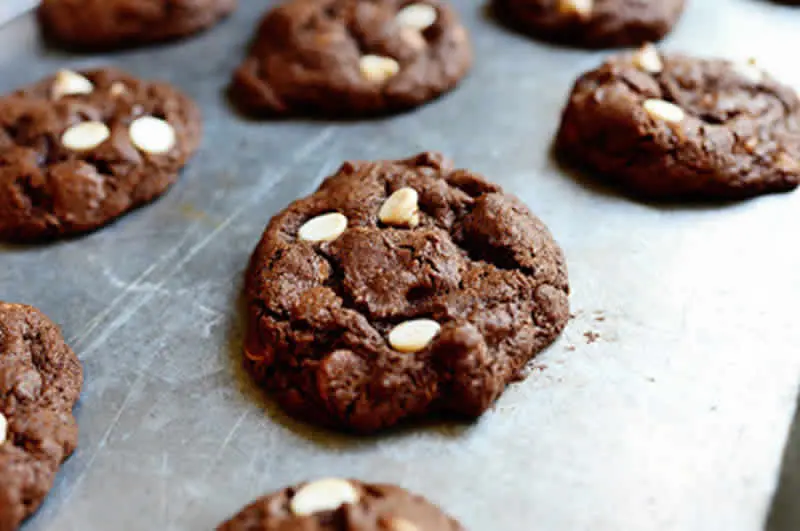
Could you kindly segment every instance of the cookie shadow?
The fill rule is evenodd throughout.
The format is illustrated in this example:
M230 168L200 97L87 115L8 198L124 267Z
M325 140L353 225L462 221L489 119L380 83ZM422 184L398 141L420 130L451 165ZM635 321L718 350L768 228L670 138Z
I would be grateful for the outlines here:
M8 252L21 254L42 251L82 240L89 237L93 234L100 232L101 230L114 224L116 219L108 224L87 231L64 235L51 235L32 238L29 240L9 240L0 242L0 254Z
M334 125L338 126L359 125L357 124L387 122L399 116L410 115L420 112L430 105L445 99L452 91L440 95L433 99L415 107L395 109L381 112L348 115L342 114L316 114L313 110L307 109L288 112L284 114L279 114L267 112L254 112L238 104L232 84L229 83L223 91L222 100L227 110L238 119L252 125L264 125L264 126L290 123L295 124L308 124L322 126Z
M738 199L704 199L688 197L680 197L661 199L657 199L640 195L620 185L606 181L595 175L589 170L569 159L558 151L554 142L550 148L549 160L553 166L577 184L595 194L603 197L623 199L660 211L673 211L680 210L685 211L722 209L735 207L754 197L749 197Z
M245 368L243 355L247 321L247 302L244 290L244 279L246 271L242 271L238 276L236 307L229 324L228 333L228 358L231 366L230 370L239 392L249 401L257 405L270 420L293 434L325 449L332 450L351 449L379 444L387 440L415 436L425 433L441 438L454 438L461 437L475 426L479 421L471 422L444 416L435 416L422 420L412 421L372 434L360 434L314 425L291 416L283 410L276 400L258 385Z
M800 393L799 393L793 422L784 451L779 483L770 508L765 526L765 531L796 531L800 529L800 503L798 503L798 496L800 492Z

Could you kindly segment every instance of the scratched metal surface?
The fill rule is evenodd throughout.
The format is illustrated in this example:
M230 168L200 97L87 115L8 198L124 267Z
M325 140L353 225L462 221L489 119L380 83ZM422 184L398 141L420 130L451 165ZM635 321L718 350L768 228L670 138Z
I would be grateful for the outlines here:
M474 1L455 2L474 35L478 64L457 92L410 115L359 123L298 122L252 123L233 116L221 93L265 2L247 1L234 17L210 33L183 43L113 55L72 56L42 48L30 15L0 29L0 91L35 80L60 66L83 67L114 63L142 76L164 78L182 87L204 106L207 134L203 147L169 195L105 230L77 240L42 247L0 247L0 298L37 305L59 323L85 366L86 384L77 414L81 429L80 448L65 466L49 499L24 530L209 529L257 495L306 478L333 475L396 482L434 498L473 530L604 530L756 531L766 523L795 406L800 364L796 303L800 293L800 249L795 240L800 220L800 194L767 197L732 206L682 208L641 205L560 172L547 153L569 85L578 73L597 64L603 54L555 48L508 33L486 19ZM315 430L285 418L258 393L239 369L241 321L237 306L245 263L267 219L286 203L309 192L344 159L404 156L422 149L441 149L463 166L481 171L523 198L549 225L569 257L575 318L560 341L539 358L540 371L508 390L495 409L474 425L418 428L371 439L349 438ZM796 62L800 11L757 0L694 0L666 48L733 57L755 56L786 80L800 86ZM600 334L590 344L584 333Z

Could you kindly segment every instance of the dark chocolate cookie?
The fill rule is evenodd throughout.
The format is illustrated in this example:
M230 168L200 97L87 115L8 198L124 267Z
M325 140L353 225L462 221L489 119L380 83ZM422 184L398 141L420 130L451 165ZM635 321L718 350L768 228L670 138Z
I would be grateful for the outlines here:
M595 48L627 46L660 40L671 30L683 12L685 0L493 0L494 9L499 18L508 25L539 38L576 46Z
M471 67L472 54L466 31L446 0L424 0L414 3L407 0L291 0L268 13L262 22L248 57L235 73L231 87L232 97L243 110L251 114L314 114L350 116L391 112L418 106L455 87Z
M800 180L800 101L795 91L779 83L752 63L736 64L721 60L703 60L680 55L665 56L649 45L636 52L613 57L598 69L585 74L577 81L564 113L556 147L564 161L582 166L606 180L618 183L635 194L651 198L733 199L794 189Z
M404 161L347 162L312 195L295 202L271 220L251 260L247 281L250 321L245 356L250 370L290 413L322 424L365 433L391 426L405 419L447 413L473 419L483 413L511 382L522 378L526 363L556 338L568 319L567 273L564 258L545 225L514 197L470 171L454 169L437 154L425 153Z
M415 495L397 486L381 484L368 484L357 481L330 478L291 487L261 498L245 508L238 514L218 527L218 531L381 531L463 531L463 527L421 496Z
M43 0L39 9L39 17L46 33L68 46L93 49L125 47L177 38L198 32L214 24L232 12L236 8L237 0Z
M89 231L105 225L126 212L159 196L176 180L179 171L197 147L201 136L201 120L199 111L191 100L167 84L141 81L119 71L107 69L82 73L66 71L0 99L0 240L26 241L63 236Z
M78 429L71 411L79 396L82 384L82 368L76 356L65 343L58 328L46 317L33 307L0 302L0 531L13 531L38 508L51 488L60 466L72 453L77 445Z

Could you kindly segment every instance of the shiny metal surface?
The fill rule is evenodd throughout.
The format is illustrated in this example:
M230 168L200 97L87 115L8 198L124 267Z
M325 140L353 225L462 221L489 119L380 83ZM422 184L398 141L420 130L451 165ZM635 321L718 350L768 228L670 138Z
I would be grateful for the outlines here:
M0 24L2 24L25 12L33 7L37 2L37 0L3 0L0 4Z
M187 42L110 55L69 55L42 47L31 15L0 29L0 89L4 92L64 66L119 65L140 76L163 78L180 86L203 104L207 134L201 151L167 197L88 237L45 246L0 248L0 298L36 305L58 322L85 365L86 383L77 415L81 428L80 448L64 468L48 501L24 530L208 530L257 495L309 477L335 475L398 483L431 497L475 531L715 531L756 531L765 526L796 404L800 367L797 301L800 296L800 248L795 241L800 218L800 192L725 206L666 207L640 204L559 171L548 152L568 90L577 74L597 64L604 55L549 46L509 33L487 19L475 1L455 0L473 35L478 60L472 74L457 92L414 113L366 122L287 121L255 123L238 118L227 105L222 92L266 3L250 0L223 26ZM494 409L473 425L418 427L367 440L317 431L286 418L258 393L240 369L241 315L238 308L243 269L267 219L286 203L309 192L345 159L402 157L423 149L438 149L516 192L547 222L568 255L574 317L562 339L539 358L531 378L510 388ZM782 7L765 0L694 0L665 48L701 54L757 58L775 74L799 87L800 8Z

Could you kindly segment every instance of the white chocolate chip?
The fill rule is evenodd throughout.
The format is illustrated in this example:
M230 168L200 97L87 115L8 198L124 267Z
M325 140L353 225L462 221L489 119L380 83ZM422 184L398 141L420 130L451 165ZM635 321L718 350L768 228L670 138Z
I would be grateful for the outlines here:
M360 494L350 482L340 479L331 478L320 480L307 484L296 492L290 502L290 508L293 514L300 516L308 516L316 513L335 510L345 504L356 504L360 498Z
M419 529L416 525L409 521L405 519L401 518L392 518L389 523L389 531L419 531Z
M98 146L108 139L110 135L110 130L103 122L88 121L76 124L65 131L61 139L63 145L67 148L76 151L88 151Z
M558 0L558 10L563 13L568 14L576 14L582 17L590 17L593 10L593 0Z
M439 332L441 327L437 322L429 319L416 319L399 324L389 333L388 340L393 349L405 353L413 353L421 350L428 346L433 339Z
M122 95L127 92L127 88L124 83L120 82L113 82L109 90L110 94L115 97L118 97Z
M68 70L60 70L55 77L51 89L51 96L53 100L57 100L65 96L73 95L88 94L92 93L94 89L93 84L85 77L75 72Z
M633 58L634 63L639 69L652 74L660 73L663 69L663 63L656 48L652 44L648 43L640 48L636 53Z
M685 119L685 112L679 106L667 101L659 99L649 99L644 102L644 109L652 118L659 119L671 123L679 123Z
M332 241L339 237L346 229L348 224L348 219L339 212L333 212L312 218L302 225L297 233L300 240L312 242L327 241Z
M3 413L0 413L0 446L6 442L8 434L8 422L6 418Z
M734 69L737 74L749 82L755 84L761 83L764 78L764 73L756 64L756 60L752 58L745 63L738 62L734 63Z
M419 221L418 202L418 193L413 188L405 187L396 191L384 202L379 211L378 216L381 222L387 225L405 225L412 228L418 225Z
M436 9L432 6L424 3L415 3L406 6L397 13L395 20L401 26L413 28L419 31L423 31L434 24L438 16Z
M139 150L152 154L163 154L168 152L176 145L176 134L174 129L169 123L164 120L150 116L143 116L133 121L129 128L129 134L132 142Z
M362 76L369 81L378 84L384 83L399 72L400 68L399 63L393 59L389 57L374 55L363 55L359 62L359 66Z

